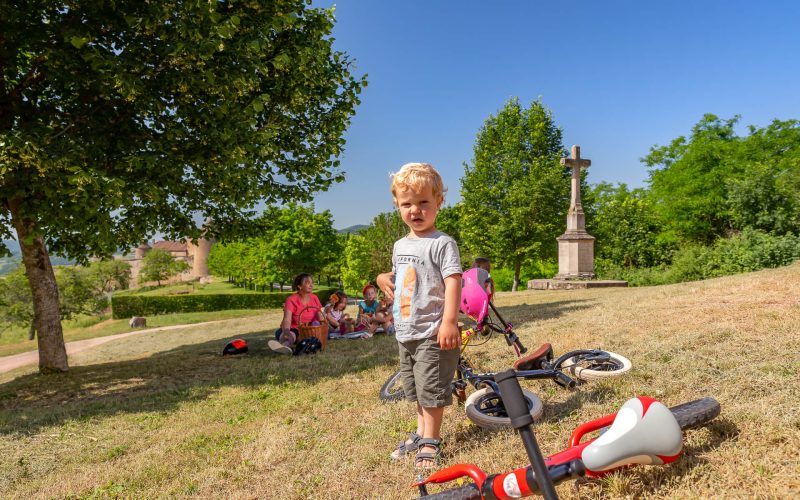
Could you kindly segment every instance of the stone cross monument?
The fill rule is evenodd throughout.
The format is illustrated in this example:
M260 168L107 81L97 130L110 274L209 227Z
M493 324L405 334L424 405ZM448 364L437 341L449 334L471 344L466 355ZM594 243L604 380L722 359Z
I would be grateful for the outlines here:
M595 238L587 233L585 229L585 216L582 208L580 188L580 170L590 166L591 160L580 158L580 146L572 145L572 158L561 158L561 164L572 168L571 193L571 201L567 216L567 231L558 238L558 249L559 271L555 278L560 280L577 279L589 279L594 278L593 249Z

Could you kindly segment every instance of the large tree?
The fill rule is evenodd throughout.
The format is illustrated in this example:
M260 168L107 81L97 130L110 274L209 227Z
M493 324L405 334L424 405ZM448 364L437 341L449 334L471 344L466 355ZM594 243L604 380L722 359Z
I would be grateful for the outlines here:
M172 239L201 236L194 220L211 217L210 236L244 225L257 202L305 201L343 178L336 159L344 145L343 135L366 80L352 76L352 59L332 49L333 10L307 8L304 0L264 2L209 1L205 2L120 0L112 3L33 0L5 4L0 13L0 240L16 233L33 296L41 372L64 371L68 368L58 310L58 292L48 254L53 253L84 261L89 255L107 256L119 248L135 246L158 231Z
M276 281L281 283L291 281L294 276L302 272L306 272L314 275L319 273L339 257L341 250L340 243L333 225L332 213L327 210L316 213L313 205L309 206L290 205L280 209L270 209L262 215L261 220L266 231L258 237L263 243L260 257L264 265L260 268L267 273L255 277L257 281L266 284Z
M189 269L189 265L186 261L176 259L169 251L161 249L152 249L144 256L142 266L139 273L140 282L155 281L161 287L161 281L183 272Z
M462 206L460 212L461 239L472 253L490 257L495 265L508 266L514 270L513 290L518 289L521 265L554 255L557 247L555 239L563 230L566 211L569 205L570 173L558 163L564 152L561 130L556 125L551 112L539 101L535 101L527 108L522 107L518 98L511 98L497 114L489 117L477 135L472 163L465 165L465 174L461 181Z

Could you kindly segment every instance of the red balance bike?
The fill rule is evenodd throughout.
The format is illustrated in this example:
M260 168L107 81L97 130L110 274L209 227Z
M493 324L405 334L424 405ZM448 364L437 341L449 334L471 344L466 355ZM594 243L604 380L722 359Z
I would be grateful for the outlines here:
M651 398L639 397L627 401L618 412L592 421L578 427L571 436L568 449L545 458L541 455L532 427L533 420L528 413L518 380L512 369L496 375L495 381L503 392L505 405L513 427L519 431L531 464L506 473L488 475L473 464L459 464L436 472L416 485L426 500L480 500L487 499L508 500L539 494L549 499L557 498L554 484L576 477L601 477L622 468L636 464L663 465L677 460L682 452L682 431L703 425L720 414L720 404L714 398L704 398L670 408ZM461 477L470 477L474 483L428 495L425 485L448 482ZM586 435L599 430L601 436L581 442Z

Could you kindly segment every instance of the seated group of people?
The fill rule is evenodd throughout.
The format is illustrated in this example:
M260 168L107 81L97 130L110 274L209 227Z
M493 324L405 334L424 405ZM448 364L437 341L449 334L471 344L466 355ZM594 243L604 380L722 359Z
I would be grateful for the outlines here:
M333 292L324 308L317 296L313 292L313 277L307 273L300 273L293 281L293 288L296 292L288 297L284 306L284 313L280 328L275 333L275 338L268 341L269 347L277 353L291 354L299 336L298 326L302 323L315 325L328 324L328 337L333 339L346 338L369 338L381 330L388 334L394 334L392 306L377 298L377 288L369 282L362 290L363 300L357 301L358 313L355 319L345 312L348 302L347 296L342 292ZM485 258L476 258L474 265L479 271L479 279L491 300L494 293L494 284L491 277L489 260Z
M299 336L299 324L321 325L328 324L328 338L369 338L381 330L389 335L394 333L393 319L391 305L377 299L377 288L369 282L362 290L363 300L358 301L358 315L354 320L345 310L349 302L343 292L333 292L324 308L317 296L313 293L313 279L310 274L300 273L293 281L293 288L296 292L288 297L284 305L284 315L280 327L275 333L275 338L268 341L269 348L278 353L291 354Z
M329 327L329 338L338 338L343 337L347 338L368 337L382 331L388 334L393 334L394 328L391 306L377 299L377 289L369 282L362 290L363 300L357 301L358 311L357 317L353 319L345 310L348 304L348 297L342 292L336 292L331 295L324 309L325 317Z

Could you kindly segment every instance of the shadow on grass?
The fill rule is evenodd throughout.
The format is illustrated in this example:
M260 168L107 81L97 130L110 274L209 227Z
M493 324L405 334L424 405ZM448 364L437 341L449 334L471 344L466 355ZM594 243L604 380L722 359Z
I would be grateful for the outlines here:
M223 386L272 387L312 385L325 379L334 379L383 366L397 366L396 342L393 337L378 336L370 340L330 341L325 352L314 355L298 357L274 354L266 347L266 341L273 333L269 330L240 335L250 345L250 353L238 357L220 356L226 340L219 339L176 347L144 358L72 367L68 373L59 375L29 374L0 385L0 434L35 433L42 427L124 413L173 411L183 403L203 400ZM519 326L531 321L553 318L572 310L590 307L587 301L561 301L540 305L521 305L498 308L503 318Z
M592 307L595 302L587 299L582 299L578 300L564 300L546 303L536 304L523 304L508 306L496 307L503 319L517 327L520 327L532 322L559 318L566 314ZM492 317L495 317L494 313L491 313Z
M0 434L35 433L43 426L59 425L71 420L84 420L123 413L150 412L170 412L186 402L202 400L223 386L263 387L286 387L311 385L326 379L335 378L397 363L397 351L395 338L381 335L369 340L351 340L329 341L326 351L312 355L295 356L275 354L266 347L267 332L254 332L239 336L248 342L249 353L241 356L221 356L226 340L216 340L180 346L145 358L71 367L69 373L57 375L29 374L0 385Z

